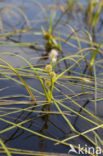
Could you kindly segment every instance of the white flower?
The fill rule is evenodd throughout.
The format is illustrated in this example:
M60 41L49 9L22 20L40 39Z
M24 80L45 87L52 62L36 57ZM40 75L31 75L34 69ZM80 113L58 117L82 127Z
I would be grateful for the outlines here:
M58 51L55 49L52 49L49 54L49 58L53 61L54 64L57 60L58 54Z
M53 58L52 61L54 63L56 63L57 59L58 58Z
M101 1L99 0L95 0L96 3L99 3Z

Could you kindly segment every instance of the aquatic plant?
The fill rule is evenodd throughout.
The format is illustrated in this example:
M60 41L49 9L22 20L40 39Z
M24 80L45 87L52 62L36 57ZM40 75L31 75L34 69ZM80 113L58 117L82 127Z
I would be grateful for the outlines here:
M72 9L71 14L76 12L75 4L78 4L78 11L83 5L75 1L67 1L64 3L64 11L59 10L60 16L56 16L58 12L53 10L48 11L42 4L37 1L33 1L33 3L37 8L39 5L40 12L42 16L42 22L39 20L29 20L25 12L25 9L14 6L5 7L1 9L1 22L3 25L2 12L12 13L18 20L22 18L21 22L21 28L18 29L16 25L14 25L14 29L8 29L3 31L5 27L2 27L2 32L0 35L0 47L14 48L13 52L8 49L0 53L0 76L1 85L0 92L3 93L0 97L0 119L1 127L0 132L1 136L0 143L0 154L5 154L9 156L14 155L48 155L51 153L42 152L38 152L26 149L24 150L20 148L10 147L9 141L14 141L21 136L26 133L27 135L25 140L34 137L41 139L40 142L45 144L45 142L52 141L54 146L59 146L61 145L69 150L71 143L77 152L78 148L78 142L77 138L83 139L84 142L87 143L95 148L100 146L102 153L103 151L102 147L103 141L100 131L103 127L103 121L100 117L100 112L98 115L98 106L103 100L102 93L103 95L103 81L102 77L103 73L102 71L103 67L102 62L103 49L102 40L99 35L99 42L97 42L93 35L88 30L71 26L67 19L69 11L68 8ZM89 20L89 24L94 30L100 21L100 17L102 12L102 0L99 4L95 1L89 2L86 10L81 10L78 15L82 13L86 15ZM25 47L29 55L32 48L35 57L32 58L24 57L22 53L17 53L16 47ZM22 61L24 65L15 66L6 59L10 57L18 61ZM26 35L30 35L30 39L34 37L29 43L20 39ZM48 59L41 63L42 53L47 56ZM93 151L89 153L88 149L82 149L86 154L95 155ZM7 86L2 87L2 81L11 83ZM14 85L15 91L17 87L20 93L15 93L12 89L12 85ZM8 95L3 94L7 91ZM9 94L11 90L13 94ZM79 20L76 22L80 24ZM39 23L39 26L35 25Z

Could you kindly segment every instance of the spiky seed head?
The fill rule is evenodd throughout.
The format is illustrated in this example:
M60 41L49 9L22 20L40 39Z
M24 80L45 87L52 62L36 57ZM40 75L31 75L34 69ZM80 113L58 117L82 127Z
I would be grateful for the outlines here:
M47 88L51 86L51 81L48 79L45 80L45 85Z
M44 38L45 40L49 40L52 39L52 35L48 33L45 33Z
M56 73L54 72L50 72L50 76L53 78L57 77L56 76Z
M46 69L47 72L51 72L52 70L52 66L50 65L46 65L45 69Z

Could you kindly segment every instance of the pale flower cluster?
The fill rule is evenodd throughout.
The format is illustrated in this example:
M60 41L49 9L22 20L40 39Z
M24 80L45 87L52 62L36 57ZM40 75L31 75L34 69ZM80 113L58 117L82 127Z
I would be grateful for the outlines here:
M52 61L54 64L57 60L58 54L58 51L55 49L52 49L49 54L49 57Z
M96 3L99 3L101 1L99 0L95 0Z

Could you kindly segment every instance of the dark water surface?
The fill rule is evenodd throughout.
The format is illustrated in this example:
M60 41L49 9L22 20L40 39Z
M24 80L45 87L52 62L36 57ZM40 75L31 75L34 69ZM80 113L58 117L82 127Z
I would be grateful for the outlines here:
M27 127L27 131L20 127L14 128L4 133L0 133L0 136L6 145L8 147L36 151L52 152L61 153L68 153L69 147L65 145L55 145L54 142L36 135L30 132L29 130L37 132L56 139L62 140L73 135L74 133L67 124L67 122L63 119L61 115L51 114L44 115L43 113L37 113L32 111L39 111L42 109L46 109L42 106L36 107L32 102L24 86L18 84L12 80L2 79L1 75L0 84L0 117L4 119L13 123L17 124L22 121L31 120L23 124L23 127ZM55 0L54 1L48 0L40 0L36 1L28 0L10 0L12 1L6 0L0 0L0 9L8 6L15 9L11 9L12 11L16 10L14 6L18 7L23 8L28 20L32 28L35 28L29 33L21 34L17 36L12 36L8 39L4 39L0 38L0 41L5 40L11 43L11 40L15 40L21 42L27 42L32 43L36 41L40 42L43 46L44 42L42 38L41 40L38 35L36 36L32 34L36 28L39 33L42 25L46 29L46 24L42 10L44 8L40 8L40 4L47 8L50 6L55 4ZM16 68L23 67L27 65L23 60L16 56L11 54L2 54L8 52L20 55L27 59L31 63L36 65L42 63L44 64L49 63L49 60L40 60L41 56L45 53L45 51L35 50L28 47L8 46L0 46L0 57L6 61L11 65ZM62 99L63 95L62 93L74 96L73 99L77 102L82 106L86 105L86 107L90 112L94 113L94 101L88 101L89 98L94 99L92 94L88 95L88 98L82 95L78 98L74 98L77 93L82 93L81 87L75 85L76 81L71 84L71 81L64 81L65 85L67 82L67 86L69 86L69 92L61 86L56 85L61 91L60 95L55 89L54 96L58 98L58 99ZM10 32L13 30L22 28L23 29L28 27L28 22L26 23L23 17L20 13L16 7L17 10L15 16L10 12L11 18L10 18L8 13L4 11L2 14L3 20L4 18L3 25L4 27L3 32ZM75 128L80 132L87 130L95 126L82 118L78 117L72 112L68 110L68 115L67 116ZM73 18L72 17L68 23L75 29L79 29L83 30L87 27L82 21L81 14L80 16L75 14ZM32 87L42 92L43 91L39 81L33 78L24 77L24 80ZM77 145L79 144L84 145L93 146L87 139L81 136L69 141L70 144ZM78 49L73 47L70 45L63 45L64 52L66 51L65 55L75 54ZM72 104L71 100L65 100L64 103L65 105L69 105L70 108L78 112L80 111L80 108ZM0 123L0 131L1 131L11 126L11 125L1 120ZM45 101L44 97L43 95L39 95L33 91L34 95L36 95L38 101ZM103 116L102 113L103 110L101 106L101 102L100 101L98 109L101 121ZM61 31L61 33L71 33L70 30L63 29L58 26L57 29ZM62 71L66 68L63 62L58 68L57 72ZM57 109L53 103L50 108L51 111L57 111ZM61 10L57 10L56 19L61 15ZM83 5L87 6L86 0L82 0ZM72 40L72 44L78 45L77 41ZM94 136L90 132L87 136L91 138ZM56 1L57 5L59 2L62 6L63 0L59 1ZM83 42L82 47L86 47L88 45ZM81 67L82 70L84 70L85 62ZM78 16L79 22L74 20ZM16 111L22 109L26 109L28 106L27 110ZM84 110L80 114L85 115ZM98 134L101 134L102 131L101 128ZM66 23L66 16L64 16L64 20ZM1 31L2 33L2 25L0 25ZM19 14L20 22L18 19L18 13ZM83 38L86 38L86 35L84 34ZM48 9L48 17L50 13ZM103 135L101 135L101 139L103 139ZM15 78L15 75L10 77ZM85 89L86 92L90 89ZM71 91L73 88L73 94ZM93 117L88 117L91 119ZM64 111L67 111L65 108Z

